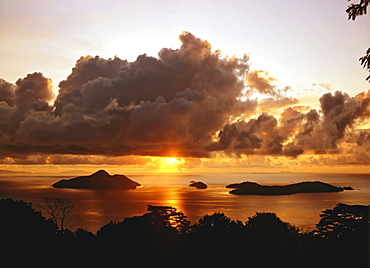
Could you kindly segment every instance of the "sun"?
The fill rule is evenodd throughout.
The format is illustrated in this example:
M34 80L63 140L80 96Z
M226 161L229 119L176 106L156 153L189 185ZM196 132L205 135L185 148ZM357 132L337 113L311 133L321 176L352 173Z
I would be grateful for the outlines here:
M165 172L168 171L176 171L180 169L183 165L185 162L186 161L182 158L166 157L165 157L161 159L160 170Z
M181 163L181 161L175 158L166 158L164 162L165 162L166 165L175 165Z

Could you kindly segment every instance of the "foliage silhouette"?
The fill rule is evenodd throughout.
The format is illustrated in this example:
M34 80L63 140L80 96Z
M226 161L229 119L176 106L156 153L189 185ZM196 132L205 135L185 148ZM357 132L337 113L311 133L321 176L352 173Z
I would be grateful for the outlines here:
M58 198L42 197L41 200L41 204L39 204L39 207L43 210L49 215L51 216L51 218L56 226L57 229L62 232L69 227L70 215L72 213L74 205L73 205L71 200L66 199L62 198Z
M191 223L186 220L186 216L172 207L162 206L148 206L148 213L141 216L126 218L121 222L116 223L112 222L104 226L96 233L102 248L103 255L112 263L122 263L120 262L130 263L130 266L136 266L140 267L147 266L153 266L153 264L166 266L175 261L175 256L178 251L178 235L186 232ZM141 257L144 253L145 258Z
M360 3L353 3L347 7L346 11L348 15L348 19L351 20L349 19L355 20L357 17L358 16L362 15L367 14L367 7L369 3L369 0L361 0ZM352 0L347 0L350 1Z
M265 267L276 265L278 263L285 263L287 267L293 267L297 266L298 253L298 249L300 237L299 234L300 230L296 227L288 223L283 222L280 218L277 217L275 213L265 212L257 212L255 215L249 218L246 224L246 228L247 236L251 244L251 249L254 256L261 256L254 265L261 265ZM268 254L268 259L264 256Z
M327 209L320 215L321 219L319 223L316 225L317 229L316 234L322 237L335 241L346 238L347 237L356 236L358 233L362 235L368 231L369 215L369 210L368 206L354 205L348 205L339 203L332 209Z
M348 15L348 19L351 20L355 20L358 16L367 14L367 9L369 2L369 0L361 0L360 3L356 3L356 4L353 3L347 7L346 11ZM366 54L359 59L360 62L364 69L366 69L370 72L370 48L368 48ZM370 74L369 75L366 79L370 84ZM347 0L350 1L352 0Z
M185 216L182 212L178 212L175 207L165 206L154 206L148 205L148 211L150 211L149 215L151 215L154 223L158 222L159 223L163 223L168 227L172 227L176 229L178 233L186 233L189 228L191 222L187 220L187 216Z
M368 48L366 54L367 55L362 56L359 60L364 69L367 69L370 73L370 48ZM365 79L368 80L370 83L370 75Z
M31 203L3 198L0 202L0 253L1 267L177 267L346 267L367 267L368 251L369 206L338 204L335 208L324 210L316 230L303 232L296 227L281 220L276 214L269 212L258 212L245 222L232 220L221 212L203 216L197 223L190 224L185 215L172 207L160 206L148 206L148 212L140 216L126 218L119 222L111 222L100 228L96 235L81 228L73 232L67 229L60 233L52 220L45 219L40 212L33 209Z
M20 201L15 201L9 198L0 200L0 258L2 267L29 267L38 266L43 267L49 264L51 265L54 261L47 257L53 255L53 248L49 246L54 242L53 240L56 236L57 231L52 220L46 220L39 211L34 210L31 203Z
M191 226L191 229L184 238L183 251L189 254L188 258L184 257L186 261L184 267L224 267L237 265L240 261L240 256L245 256L241 253L244 249L243 245L245 240L244 230L244 224L239 221L233 221L223 213L213 213L215 214L203 216L198 222Z
M320 215L321 219L316 226L315 234L325 240L330 247L328 248L336 248L337 252L332 253L336 255L340 252L343 254L338 255L337 260L342 264L347 264L353 267L366 267L367 262L366 260L369 256L370 220L369 222L370 206L354 205L348 205L339 203L332 209L327 209Z

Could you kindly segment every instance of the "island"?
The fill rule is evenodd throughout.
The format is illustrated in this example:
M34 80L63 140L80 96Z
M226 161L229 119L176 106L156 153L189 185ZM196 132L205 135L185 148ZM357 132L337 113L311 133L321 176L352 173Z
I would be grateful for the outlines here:
M335 192L340 192L344 190L351 190L351 187L338 187L322 182L318 181L308 182L303 182L292 184L280 186L263 186L255 182L246 181L242 183L236 183L227 185L226 188L237 188L228 193L242 195L287 195L299 193L312 193Z
M199 182L194 181L190 181L190 182L189 186L191 187L195 187L199 189L203 189L207 188L207 185L205 183L198 181Z
M61 180L51 185L55 188L64 188L85 189L136 189L140 184L130 179L123 175L110 175L104 170L99 170L91 175L78 177L67 180Z

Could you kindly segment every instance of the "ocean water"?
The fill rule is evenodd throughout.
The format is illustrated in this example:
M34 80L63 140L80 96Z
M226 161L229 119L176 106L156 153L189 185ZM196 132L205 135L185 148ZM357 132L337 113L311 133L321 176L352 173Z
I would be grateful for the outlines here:
M142 186L134 190L89 190L67 189L56 189L50 186L59 180L72 178L73 176L4 175L0 176L0 198L12 197L14 199L32 202L37 210L41 210L38 206L41 197L64 198L70 199L75 206L71 218L71 229L82 227L95 233L100 227L112 221L121 221L126 217L138 216L146 213L148 205L172 206L183 212L191 222L197 222L203 215L218 212L222 212L232 219L246 221L257 212L273 212L284 221L291 223L305 230L312 230L319 221L321 212L326 209L334 207L337 203L370 205L370 174L330 174L296 173L208 173L204 174L167 174L145 175L127 175L133 180L139 182ZM306 181L322 181L339 187L352 186L355 190L332 193L309 193L279 196L231 195L225 186L231 183L238 183L244 181L251 181L266 185L282 185ZM198 189L188 186L191 180L204 182L208 185L208 189Z

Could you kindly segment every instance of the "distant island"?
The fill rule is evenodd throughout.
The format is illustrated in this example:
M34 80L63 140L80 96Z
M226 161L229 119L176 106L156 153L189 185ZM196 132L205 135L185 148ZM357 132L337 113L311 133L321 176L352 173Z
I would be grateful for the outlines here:
M15 174L23 173L27 173L27 174L32 172L22 171L16 171L6 170L0 169L0 174L6 173L4 174L8 173Z
M87 176L82 176L74 178L67 180L61 180L51 185L55 188L63 188L86 189L136 189L136 187L141 185L139 183L132 180L123 175L110 175L104 170L100 170L95 173L91 175Z
M309 182L302 182L288 185L280 186L263 186L255 182L251 182L247 181L248 182L230 184L225 187L228 188L237 188L229 192L232 194L247 195L288 195L298 193L310 193L333 192L339 192L345 190L353 190L353 187L338 187L325 183L319 181Z
M191 187L195 187L199 189L203 189L207 188L207 185L204 183L199 181L199 182L194 181L190 181L190 182L189 186Z

